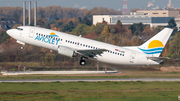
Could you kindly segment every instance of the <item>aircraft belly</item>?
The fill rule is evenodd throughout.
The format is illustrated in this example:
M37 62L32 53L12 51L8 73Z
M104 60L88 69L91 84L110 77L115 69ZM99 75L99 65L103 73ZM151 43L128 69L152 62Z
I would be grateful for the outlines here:
M103 54L102 56L98 56L97 60L98 58L98 61L111 64L115 64L119 65L123 64L127 64L128 62L126 58L127 57L116 55Z

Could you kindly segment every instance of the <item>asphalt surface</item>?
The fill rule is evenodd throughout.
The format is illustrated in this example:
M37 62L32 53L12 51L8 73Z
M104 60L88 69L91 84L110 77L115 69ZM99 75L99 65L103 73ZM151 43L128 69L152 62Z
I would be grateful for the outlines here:
M143 81L148 82L159 81L163 82L162 81L170 82L175 81L180 81L180 78L130 78L126 79L49 79L45 80L47 79L41 80L37 80L39 79L33 80L0 80L0 83L5 82L77 82L81 81L88 82L93 82L108 81L114 81L119 82L134 81Z
M121 73L117 71L27 71L25 72L1 72L3 76L4 75L24 75L39 74L98 74L113 73Z

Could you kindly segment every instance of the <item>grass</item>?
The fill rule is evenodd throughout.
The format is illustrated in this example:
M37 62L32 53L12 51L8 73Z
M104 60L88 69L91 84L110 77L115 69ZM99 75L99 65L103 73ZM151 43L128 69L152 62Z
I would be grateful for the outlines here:
M139 76L44 76L38 75L40 76L35 75L37 76L12 76L0 77L0 80L22 80L20 79L26 80L41 79L41 80L46 79L112 79L123 78L121 79L126 78L180 78L179 76L172 76L170 77L158 76L159 77L155 76L147 77L149 76L145 77L147 76L143 77Z
M41 65L37 62L4 62L0 63L0 65L16 65L16 66L20 65L33 66L39 66Z
M0 100L15 101L22 101L26 100L29 101L34 100L39 101L37 100L50 101L52 100L57 101L109 101L115 101L119 100L128 101L154 101L152 100L159 101L172 101L177 100L178 95L180 95L180 82L142 82L138 81L136 82L62 82L40 83L25 83L27 82L19 83L0 83Z

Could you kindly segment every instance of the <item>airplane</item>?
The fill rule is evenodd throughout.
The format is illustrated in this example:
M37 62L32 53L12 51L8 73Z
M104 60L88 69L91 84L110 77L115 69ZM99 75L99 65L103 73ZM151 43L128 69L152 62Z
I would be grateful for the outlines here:
M35 45L33 46L41 47L52 50L57 51L57 53L66 56L73 58L78 56L79 55L81 56L80 63L83 67L86 63L87 58L88 59L103 63L117 65L131 65L135 66L148 65L156 65L160 64L163 60L164 59L168 59L168 57L159 57L169 38L173 31L173 29L167 28L165 28L147 41L143 44L139 46L130 46L126 47L126 46L122 47L110 44L97 41L81 37L82 36L77 36L61 32L43 28L30 26L19 26L19 27L12 29L7 30L7 34L18 41L15 42L22 44L21 50L25 44Z

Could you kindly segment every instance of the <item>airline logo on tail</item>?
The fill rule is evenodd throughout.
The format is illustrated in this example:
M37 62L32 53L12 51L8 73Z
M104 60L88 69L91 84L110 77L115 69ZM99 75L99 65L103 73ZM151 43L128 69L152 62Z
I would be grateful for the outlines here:
M161 41L157 40L154 40L150 42L148 46L148 49L144 49L138 48L146 54L156 54L161 53L164 47L163 43Z

